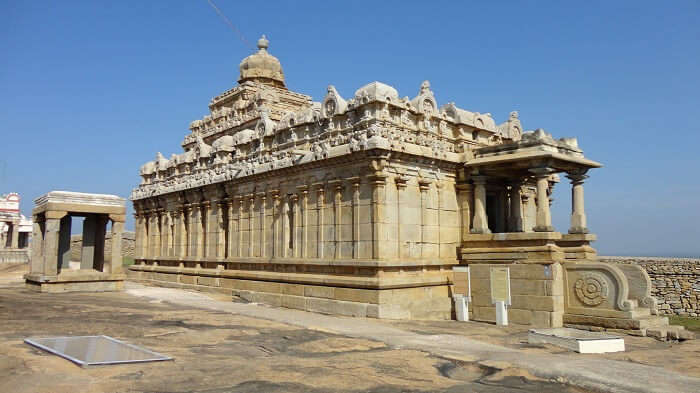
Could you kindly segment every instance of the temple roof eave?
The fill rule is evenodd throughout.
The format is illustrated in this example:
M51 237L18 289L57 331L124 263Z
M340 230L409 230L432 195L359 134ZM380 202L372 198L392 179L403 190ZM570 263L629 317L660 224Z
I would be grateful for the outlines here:
M493 156L479 157L469 160L464 164L465 168L470 168L477 171L482 174L490 174L505 177L514 177L529 173L530 169L547 167L557 172L564 172L585 171L596 168L600 168L604 165L595 161L558 152L540 151L542 152L521 152L509 154Z

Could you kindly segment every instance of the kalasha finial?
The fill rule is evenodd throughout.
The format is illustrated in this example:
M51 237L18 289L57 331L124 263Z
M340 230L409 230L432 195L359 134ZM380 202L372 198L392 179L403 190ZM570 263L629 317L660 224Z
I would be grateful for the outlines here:
M257 47L262 50L263 49L267 49L269 45L269 41L267 40L265 35L263 34L261 38L257 41Z

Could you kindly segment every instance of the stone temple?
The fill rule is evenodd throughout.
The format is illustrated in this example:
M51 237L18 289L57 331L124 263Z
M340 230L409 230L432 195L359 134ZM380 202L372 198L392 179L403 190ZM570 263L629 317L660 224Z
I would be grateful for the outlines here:
M268 39L258 40L258 51L241 61L238 85L211 99L207 116L190 124L190 132L182 142L183 152L167 158L160 154L140 168L141 183L131 194L136 216L136 263L129 268L139 280L166 285L219 291L251 301L332 314L395 319L453 319L455 312L453 298L466 296L471 320L495 321L494 293L506 289L509 319L513 323L547 327L589 325L640 332L669 322L657 314L647 274L637 267L598 262L585 217L583 184L589 170L602 165L585 157L575 138L556 139L541 129L525 132L515 111L499 124L490 115L461 109L452 102L440 105L426 80L413 98L400 97L395 88L376 81L359 88L352 97L344 97L331 85L321 103L287 89L280 61L268 53ZM550 193L561 175L571 181L571 226L565 234L551 227ZM507 267L506 281L495 282L493 271Z

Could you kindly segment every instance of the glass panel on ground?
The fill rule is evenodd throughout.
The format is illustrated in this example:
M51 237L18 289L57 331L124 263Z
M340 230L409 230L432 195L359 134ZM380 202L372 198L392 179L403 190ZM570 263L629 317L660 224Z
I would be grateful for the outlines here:
M82 336L64 337L30 338L23 340L28 344L60 356L82 366L129 363L172 360L172 358L149 350L102 335L103 336Z

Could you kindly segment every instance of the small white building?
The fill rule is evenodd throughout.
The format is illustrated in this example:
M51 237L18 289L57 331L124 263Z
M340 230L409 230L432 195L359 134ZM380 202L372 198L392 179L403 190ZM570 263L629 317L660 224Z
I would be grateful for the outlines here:
M0 195L0 249L18 249L27 248L30 242L32 231L32 220L27 218L20 213L20 196L16 193L11 193L4 195Z

